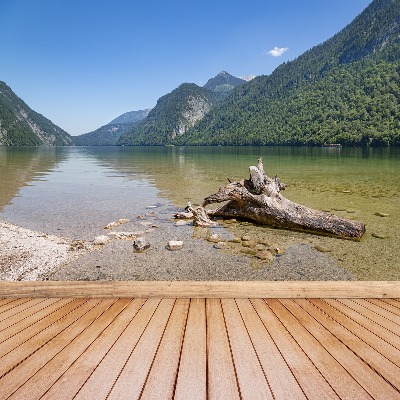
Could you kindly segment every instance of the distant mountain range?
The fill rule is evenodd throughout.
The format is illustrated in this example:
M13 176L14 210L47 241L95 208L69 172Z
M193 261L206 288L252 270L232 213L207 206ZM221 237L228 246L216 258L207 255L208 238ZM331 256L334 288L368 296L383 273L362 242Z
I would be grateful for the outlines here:
M7 86L4 82L0 81L0 145L13 146L33 146L44 145L48 146L59 145L72 145L72 139L70 135L42 115L34 111Z
M138 122L147 117L150 109L134 111L125 113L114 119L109 123L101 127L94 131L73 137L73 143L78 146L94 146L98 145L100 146L115 145L119 139L121 135L131 130Z
M118 144L161 145L165 144L184 145L320 145L326 143L338 143L346 145L371 145L384 146L400 144L400 0L373 0L366 9L341 31L325 42L309 50L291 62L282 63L270 76L259 76L250 81L235 87L221 100L210 99L203 115L178 134L174 134L185 99L180 95L178 108L174 106L172 96L167 99L171 102L170 107L157 107L157 122L144 120L130 131L121 136ZM215 90L233 81L224 81L224 72L210 81L210 86Z
M95 131L73 138L76 145L317 145L335 143L346 145L370 145L383 146L400 145L400 0L373 0L366 9L341 31L325 42L307 51L294 60L280 65L271 75L245 78L237 78L223 71L201 87L192 83L184 83L170 93L161 97L153 109L126 113ZM4 84L0 81L0 144L13 145L70 144L72 140L70 136L41 115L34 112Z
M124 133L117 142L118 145L164 145L172 142L183 135L192 128L219 102L223 101L232 89L246 82L229 74L224 70L215 77L209 80L203 88L193 83L184 83L170 93L160 98L155 106L146 118L136 125L128 132Z

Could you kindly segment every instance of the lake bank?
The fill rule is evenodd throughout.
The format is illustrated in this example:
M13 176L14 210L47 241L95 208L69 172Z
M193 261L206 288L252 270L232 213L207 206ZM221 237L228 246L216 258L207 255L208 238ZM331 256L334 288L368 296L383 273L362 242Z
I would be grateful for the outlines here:
M354 275L337 264L333 258L314 249L308 244L304 242L289 245L282 253L274 255L273 260L261 260L249 254L245 254L248 247L244 246L221 225L208 229L176 224L173 219L165 220L166 215L169 211L167 206L160 206L156 209L151 209L147 215L141 215L112 229L99 229L99 235L110 237L105 245L94 245L93 241L79 241L41 233L4 222L0 222L0 258L1 280L139 280L205 280L241 281L256 280L351 280L355 279ZM126 232L140 233L150 244L150 248L141 254L133 251L133 240L126 239ZM174 251L167 250L167 243L171 240L183 241L182 249ZM205 239L211 235L217 235L221 241L217 243ZM234 250L241 247L245 252Z
M224 228L233 236L240 238L249 234L257 244L265 239L285 250L285 254L277 257L277 262L286 259L292 250L303 244L334 260L335 264L352 273L357 280L400 280L400 215L397 211L400 192L400 154L396 149L278 148L182 148L169 148L30 148L0 149L0 219L38 232L85 242L90 246L95 237L105 233L103 226L120 218L135 220L137 216L148 213L154 205L160 206L155 210L160 214L158 223L162 228L165 222L170 233L158 238L164 228L155 236L149 253L145 257L134 256L135 263L140 264L143 259L157 256L171 258L171 265L177 255L164 255L167 240L179 239L181 231L169 225L176 209L185 207L188 197L194 203L201 203L203 199L231 180L247 177L249 165L254 165L259 157L263 156L266 172L272 176L277 175L287 186L284 195L290 200L317 210L323 210L365 223L367 231L362 240L357 242L248 224L224 224ZM218 251L226 256L239 256L254 269L258 268L259 261L243 253L247 249L239 243L228 243L227 248ZM132 262L132 242L125 244L126 248L117 249L122 243L114 241L96 252L104 253L104 260L113 247L127 258L121 262L128 271ZM278 279L299 279L300 274L294 274L269 271L269 275ZM97 274L89 270L88 275L102 279L114 275L97 267ZM118 280L130 275L150 277L148 272L120 272ZM267 274L255 273L251 268L248 279L264 279ZM170 274L161 268L157 271L161 279L169 279ZM213 267L204 267L202 275L213 276ZM221 279L235 275L233 267L230 275L219 273L215 275ZM201 240L199 246L207 245L214 252L214 244ZM143 226L132 224L131 230L143 230ZM175 269L174 274L184 279L185 271L179 275ZM186 236L191 244L192 234L188 232ZM184 257L192 257L191 253L184 253ZM198 264L203 256L196 256ZM154 271L159 268L154 261ZM203 236L195 230L195 236Z

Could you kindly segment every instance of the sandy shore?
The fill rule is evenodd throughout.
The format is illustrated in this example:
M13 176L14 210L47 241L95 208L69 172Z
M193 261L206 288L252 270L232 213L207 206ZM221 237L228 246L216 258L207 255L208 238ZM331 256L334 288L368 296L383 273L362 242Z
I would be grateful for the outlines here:
M74 240L29 230L0 220L0 280L355 280L354 276L339 265L332 257L316 250L306 243L297 243L289 245L282 254L274 255L272 261L264 261L237 250L243 245L232 240L233 236L229 231L220 225L210 229L194 228L190 225L178 225L171 219L166 217L167 211L161 208L110 229L102 229L97 233L110 238L105 245L95 245L92 240L78 242ZM137 232L150 243L150 248L141 254L133 250L133 239L123 236L127 233ZM166 247L169 240L179 240L184 242L182 250L170 251ZM217 235L223 243L217 244L204 239L211 235ZM119 238L115 234L122 233Z

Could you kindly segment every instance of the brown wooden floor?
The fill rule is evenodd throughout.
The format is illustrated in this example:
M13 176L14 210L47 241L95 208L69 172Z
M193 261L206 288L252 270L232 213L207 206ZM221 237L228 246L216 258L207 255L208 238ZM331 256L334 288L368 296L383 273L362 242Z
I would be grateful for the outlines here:
M0 299L0 399L149 399L299 399L400 399L400 299L363 299L185 298L6 298Z

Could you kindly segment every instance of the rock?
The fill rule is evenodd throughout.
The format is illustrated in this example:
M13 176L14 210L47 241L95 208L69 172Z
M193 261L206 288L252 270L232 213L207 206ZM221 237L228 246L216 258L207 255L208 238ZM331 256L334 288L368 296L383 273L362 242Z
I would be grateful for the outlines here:
M115 222L112 222L108 224L103 228L105 229L112 229L117 226L118 226L118 223L114 221Z
M212 246L216 249L222 249L226 248L226 242L219 242L213 245L215 246Z
M237 238L232 238L234 239L230 239L229 242L234 243L241 243L241 239Z
M180 241L172 240L170 241L169 241L166 247L168 250L173 251L182 249L183 245L183 241Z
M213 234L207 237L207 241L215 243L222 242L224 241L220 236L216 234Z
M261 244L256 244L255 249L259 251L261 251L265 250L265 245Z
M242 236L241 240L244 241L251 241L252 237L251 239L251 236L246 234L247 235Z
M188 220L177 220L174 224L174 226L184 226L188 225L192 223L192 221Z
M389 215L388 213L378 212L376 212L375 215L381 217L388 217Z
M103 245L107 244L110 240L110 237L104 235L100 235L95 238L93 242L94 245Z
M252 241L244 241L243 243L242 241L242 246L245 247L249 248L253 248L255 247L255 243Z
M388 237L387 235L376 233L372 233L371 236L372 236L379 239L387 239Z
M144 233L144 231L137 231L135 232L110 232L109 235L111 235L115 237L115 239L123 239L127 240L131 239L131 240L143 235Z
M274 260L274 256L273 255L270 251L264 250L255 254L256 257L260 259L265 261L272 262Z
M86 248L84 241L78 240L73 240L72 243L70 243L68 251L74 251L85 250Z
M133 246L135 252L143 252L150 248L150 243L144 238L143 237L139 237L134 241Z
M318 251L324 253L331 252L331 250L323 246L317 245L315 245L314 248Z
M127 223L131 222L129 221L131 220L124 218L126 219L119 219L117 222L119 225Z
M273 244L270 240L266 239L261 239L256 242L262 245L268 246L272 246Z

